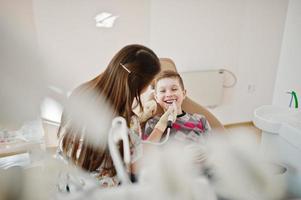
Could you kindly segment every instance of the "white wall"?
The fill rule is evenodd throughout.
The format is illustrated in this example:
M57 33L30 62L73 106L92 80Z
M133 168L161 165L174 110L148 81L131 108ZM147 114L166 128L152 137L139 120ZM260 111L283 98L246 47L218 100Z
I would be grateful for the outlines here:
M44 74L42 68L42 64L39 58L38 45L33 13L32 0L25 0L21 1L17 0L1 0L0 3L0 82L0 131L2 128L11 130L18 129L24 121L36 119L39 114L39 108L38 104L44 95Z
M226 68L234 72L239 79L235 88L225 89L223 104L213 111L224 124L248 121L252 119L253 110L260 105L271 103L280 52L288 2L288 0L189 0L185 1L179 0L132 0L128 1L118 0L107 1L101 0L93 0L88 2L79 0L32 0L35 26L39 43L47 65L46 67L48 84L60 88L65 91L69 91L81 83L90 79L99 74L106 66L114 53L123 46L130 43L140 43L149 46L155 50L160 57L169 57L174 59L180 71L199 70L211 68ZM108 11L119 16L113 29L104 29L96 28L94 18L97 14L104 11Z
M290 95L285 93L288 91L295 90L297 93L300 103L301 95L301 34L301 0L290 0L287 15L284 34L282 45L281 54L279 64L279 68L276 81L273 100L273 104L278 105L284 106L288 106L290 101Z
M216 115L224 124L251 121L254 109L260 105L265 104L270 104L272 100L273 91L280 51L288 0L230 0L226 1L214 0L198 0L182 1L167 0L163 1L157 0L151 2L151 28L150 43L155 51L161 56L166 57L171 57L175 62L179 71L185 71L218 68L226 68L234 72L238 79L237 85L231 89L225 89L223 104L215 109L212 110Z
M127 44L134 43L148 44L149 36L149 4L148 0L133 0L129 1L117 0L108 1L102 0L92 0L88 2L81 0L33 0L35 19L38 34L38 38L48 65L47 69L49 77L50 84L67 91L77 86L81 83L93 78L104 70L112 57L119 49ZM96 28L94 17L102 12L109 12L119 16L116 21L115 26L111 29Z

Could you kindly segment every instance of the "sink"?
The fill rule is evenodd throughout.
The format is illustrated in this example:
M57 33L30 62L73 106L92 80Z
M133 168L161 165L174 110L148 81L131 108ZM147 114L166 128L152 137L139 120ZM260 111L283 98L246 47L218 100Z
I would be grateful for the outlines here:
M253 123L254 121L255 126L262 130L261 147L267 152L263 152L271 155L276 153L274 152L281 149L283 145L288 145L301 151L301 115L301 111L294 109L272 105L265 105L255 109L254 114ZM301 152L300 153L300 160L301 158ZM277 155L280 152L276 152ZM269 153L266 151L271 151ZM280 153L283 154L283 152Z
M280 150L284 144L288 145L298 146L301 148L301 143L296 141L301 141L301 123L301 116L300 111L286 107L277 106L273 105L264 105L254 110L253 122L255 126L262 130L261 143L261 149L263 154L270 159L275 160L279 159L279 154L283 154Z
M286 167L288 172L284 175L287 179L288 185L288 192L298 197L301 197L301 192L296 188L301 188L301 112L300 110L283 107L272 105L265 105L256 109L254 112L253 123L254 121L255 126L262 130L261 145L260 147L263 154L266 158Z
M255 125L256 126L262 130L266 131L271 133L278 134L280 128L284 122L289 122L297 112L298 111L285 107L283 107L271 105L265 105L258 108L254 111L254 114L253 121ZM301 114L300 117L301 119Z

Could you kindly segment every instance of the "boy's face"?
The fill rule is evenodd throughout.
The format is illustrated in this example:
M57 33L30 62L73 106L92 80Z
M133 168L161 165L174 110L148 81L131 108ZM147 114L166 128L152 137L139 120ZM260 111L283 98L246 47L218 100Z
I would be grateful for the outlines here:
M175 101L177 108L177 113L180 114L182 113L182 109L181 107L182 103L186 96L186 90L182 89L178 79L174 78L170 77L172 78L163 78L158 81L156 85L155 92L155 98L158 103L164 110L165 111L167 110L169 106L171 106L174 101Z

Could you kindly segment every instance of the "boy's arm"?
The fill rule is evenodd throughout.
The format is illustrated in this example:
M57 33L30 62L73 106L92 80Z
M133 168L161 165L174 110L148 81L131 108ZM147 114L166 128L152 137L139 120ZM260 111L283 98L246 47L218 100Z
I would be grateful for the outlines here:
M155 142L159 142L160 141L162 136L164 132L164 131L161 130L157 128L154 128L153 130L147 139L149 141Z
M193 115L195 119L196 120L201 123L203 128L202 128L204 132L206 132L211 131L211 127L208 120L207 120L205 116L195 113Z
M201 119L203 123L205 131L210 131L211 129L211 127L208 120L204 117L201 118Z
M158 117L154 117L146 121L144 129L142 129L142 138L139 139L150 141L153 142L159 142L161 138L163 133L159 133L162 132L156 128L155 127L159 119ZM150 150L151 146L152 145L145 145L142 141L141 148L142 148L140 151L142 154L138 156L139 158L139 160L134 160L131 165L131 172L134 174L138 174L141 169L140 162L142 158L143 160L143 155L148 151Z
M147 126L148 124L148 122L145 128L145 133L149 135L147 139L148 141L155 142L159 142L163 134L167 127L169 115L173 115L172 120L173 118L173 123L176 119L176 113L173 107L169 107L167 111L158 119L159 118L152 118L152 119L148 121L151 122L149 126ZM157 120L154 120L155 119Z
M164 131L159 130L156 128L155 127L159 120L159 118L158 117L154 117L147 121L145 125L144 132L143 130L144 135L143 139L146 140L154 142L156 142L160 141L161 138Z
M212 129L219 132L225 132L225 129L221 122L206 108L200 105L188 97L183 101L182 107L186 112L193 113L200 113L206 117L206 118L209 122Z

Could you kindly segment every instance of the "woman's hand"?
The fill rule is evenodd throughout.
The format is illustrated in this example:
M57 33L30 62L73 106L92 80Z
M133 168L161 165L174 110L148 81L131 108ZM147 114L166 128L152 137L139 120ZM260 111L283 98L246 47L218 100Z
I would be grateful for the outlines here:
M137 102L133 103L136 106L133 106L133 112L138 116L140 123L143 123L147 121L147 120L155 115L157 111L157 103L155 100L154 95L154 91L152 90L148 90L142 94L141 98L143 103L143 112L142 110L140 106L139 106Z
M144 122L146 121L153 116L154 116L157 110L157 104L155 100L151 100L147 102L146 102L143 107L143 112L140 112L138 115L140 122Z

